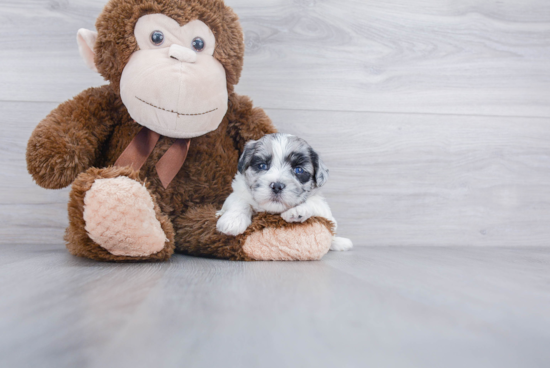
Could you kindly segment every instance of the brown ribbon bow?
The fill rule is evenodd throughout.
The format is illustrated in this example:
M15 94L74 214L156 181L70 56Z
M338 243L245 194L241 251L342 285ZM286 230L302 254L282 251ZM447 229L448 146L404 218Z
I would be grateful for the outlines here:
M130 143L114 164L118 167L130 166L136 171L140 170L152 152L160 137L158 133L154 132L144 126ZM175 177L183 165L186 159L190 145L190 139L177 139L168 149L155 166L157 173L165 190Z

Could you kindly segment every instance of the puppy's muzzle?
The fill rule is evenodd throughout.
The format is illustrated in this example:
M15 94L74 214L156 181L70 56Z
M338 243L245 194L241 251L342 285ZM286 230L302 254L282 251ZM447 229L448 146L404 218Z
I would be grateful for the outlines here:
M286 186L285 184L278 182L273 182L275 183L271 183L270 186L272 190L275 194L278 194L283 191L283 190Z

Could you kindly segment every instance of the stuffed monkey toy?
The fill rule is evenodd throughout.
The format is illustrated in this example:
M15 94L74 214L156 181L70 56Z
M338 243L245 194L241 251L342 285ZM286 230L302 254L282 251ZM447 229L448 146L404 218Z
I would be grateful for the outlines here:
M101 261L166 261L175 251L185 254L234 260L317 260L327 253L331 243L331 223L323 218L312 218L303 223L286 223L279 215L259 214L245 233L236 237L220 234L216 229L216 213L231 192L231 184L245 143L276 131L263 109L253 107L251 100L233 92L242 71L244 48L243 35L237 15L220 0L110 0L96 22L97 32L81 29L77 36L80 53L89 67L101 74L109 84L87 90L56 108L34 130L27 146L27 168L38 185L52 190L72 185L68 208L69 224L64 237L68 249L72 254Z

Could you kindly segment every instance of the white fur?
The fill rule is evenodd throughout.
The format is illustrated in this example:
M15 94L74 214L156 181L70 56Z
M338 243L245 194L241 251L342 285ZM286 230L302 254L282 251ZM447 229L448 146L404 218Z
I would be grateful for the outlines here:
M250 192L250 185L256 179L259 186L252 194L256 212L265 212L279 214L292 207L297 205L303 201L291 193L292 188L296 190L302 185L298 185L297 180L293 180L292 168L284 160L285 151L289 142L288 135L277 134L273 139L272 152L272 161L269 170L259 178L252 170L247 170L244 174L245 186ZM273 201L273 194L269 185L273 182L284 182L287 186L286 190L280 196L280 201Z
M332 214L328 204L317 188L310 189L308 196L302 202L289 190L280 197L280 201L273 201L273 197L269 182L282 182L292 189L296 184L291 180L292 168L283 160L287 153L286 149L288 142L287 135L277 135L272 146L272 160L270 169L258 180L253 170L247 170L244 174L237 173L232 184L233 192L225 201L221 210L217 212L218 219L217 230L225 234L236 236L243 233L251 223L251 218L254 213L264 212L281 214L282 218L288 222L303 222L312 217L323 217L334 223L332 231L336 233L337 223ZM346 251L353 247L352 242L347 238L333 237L330 249L336 251ZM253 192L251 187L254 178L256 183L261 185Z
M243 175L239 173L235 178L232 184L233 192L225 201L221 210L216 214L219 218L217 225L217 230L225 234L235 236L243 233L251 223L251 218L253 214L253 210L255 203L250 192L247 188Z
M330 250L335 251L346 251L350 250L353 246L353 245L350 239L339 237L333 237Z

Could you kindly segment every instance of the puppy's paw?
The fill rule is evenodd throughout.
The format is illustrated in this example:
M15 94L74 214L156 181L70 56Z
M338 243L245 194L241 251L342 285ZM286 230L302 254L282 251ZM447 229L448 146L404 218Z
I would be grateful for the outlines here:
M353 245L350 239L339 237L333 237L330 249L332 251L346 251L350 250L353 246Z
M215 215L217 217L215 218L220 218L225 212L226 211L220 210L218 211L217 211Z
M226 212L219 219L216 227L218 231L227 235L237 236L245 232L245 231L251 223L251 218L243 214L238 214Z
M306 206L298 206L293 208L292 208L282 213L281 216L285 221L290 223L295 222L303 222L310 218L312 214Z

